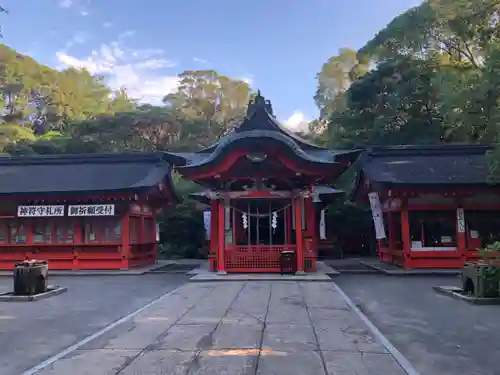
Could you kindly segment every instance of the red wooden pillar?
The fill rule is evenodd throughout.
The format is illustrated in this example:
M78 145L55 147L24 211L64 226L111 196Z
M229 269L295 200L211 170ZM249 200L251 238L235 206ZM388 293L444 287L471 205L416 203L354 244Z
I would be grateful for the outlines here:
M408 209L406 201L402 208L401 215L401 227L402 225L401 232L402 236L403 254L403 258L402 260L404 269L405 267L406 269L409 265L411 249L411 239L409 221L409 214Z
M218 208L218 232L217 230L218 236L218 242L216 250L217 254L217 269L219 273L226 273L225 268L225 208L222 202L220 202Z
M304 273L304 263L303 240L302 223L301 202L301 198L299 197L294 199L295 219L296 243L297 267L297 273Z
M307 223L306 228L308 235L312 240L311 246L311 250L315 255L317 252L317 248L319 228L318 227L316 217L316 210L311 198L306 199L306 219Z
M457 249L461 255L464 266L467 259L467 247L466 232L466 228L465 213L462 207L458 206L456 211L457 231Z
M292 221L292 209L294 209L294 201L292 198L292 202L291 206L287 207L285 210L285 219L286 223L285 228L285 243L290 245L291 241Z
M211 203L210 229L209 257L209 265L211 273L216 271L217 265L217 251L218 229L218 204L217 200L212 200Z
M387 254L386 258L391 258L391 253L392 255L395 250L396 246L395 239L395 229L394 225L395 225L393 212L388 211L390 212L387 212L388 228L388 233L386 234L388 237L388 246L389 254Z
M210 249L209 247L210 253L216 254L218 232L217 230L218 226L218 203L216 200L212 200L211 203L211 207L210 228Z
M73 223L74 235L74 243L79 244L84 243L83 230L83 224L81 219L77 218L75 218ZM78 248L75 247L73 250L73 269L79 269L79 253Z
M130 218L128 213L123 216L121 224L122 226L121 235L122 233L121 244L121 269L129 269L129 261L131 256L130 237L129 232L130 234Z
M157 227L156 217L153 215L151 215L152 224L150 229L150 233L148 233L148 241L151 247L151 253L152 251L151 258L151 264L156 264L158 255L157 243L156 238L156 225Z

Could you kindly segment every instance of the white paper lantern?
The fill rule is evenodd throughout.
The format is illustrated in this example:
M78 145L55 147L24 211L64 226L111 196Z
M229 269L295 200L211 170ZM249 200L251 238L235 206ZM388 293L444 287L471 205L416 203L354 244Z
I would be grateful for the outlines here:
M273 212L272 214L271 227L274 229L278 228L277 227L277 223L278 217L277 212Z
M243 212L242 217L243 228L246 229L248 228L248 222L247 215L248 214L244 213Z

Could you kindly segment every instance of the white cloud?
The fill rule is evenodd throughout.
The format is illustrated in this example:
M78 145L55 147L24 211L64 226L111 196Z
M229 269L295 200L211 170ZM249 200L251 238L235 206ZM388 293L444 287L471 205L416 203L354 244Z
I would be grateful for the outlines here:
M193 61L200 64L205 65L209 64L208 60L202 58L196 57L195 58L194 56Z
M126 31L122 33L118 36L118 39L124 39L132 36L135 35L136 31L134 30L130 30Z
M246 83L250 86L255 82L255 78L253 74L247 72L238 77L238 79Z
M284 121L284 125L290 130L294 131L307 132L309 131L309 121L302 112L296 110L288 119Z
M114 89L125 88L130 96L142 102L153 104L160 104L162 99L165 95L174 91L178 85L178 80L177 76L158 74L156 70L176 66L173 62L165 58L163 51L155 49L133 50L125 46L119 40L108 45L102 45L99 49L92 51L89 57L79 58L68 54L64 51L57 52L56 57L61 64L60 69L71 67L88 70L92 74L100 74L105 76L110 87Z
M240 80L246 83L250 86L251 86L253 82L253 78L251 77L239 77Z
M73 0L60 0L59 2L59 6L63 8L70 8L73 4Z
M113 23L111 22L104 22L103 25L104 28L109 28L113 26Z
M85 17L89 15L90 14L89 12L85 10L81 10L80 13L81 16Z

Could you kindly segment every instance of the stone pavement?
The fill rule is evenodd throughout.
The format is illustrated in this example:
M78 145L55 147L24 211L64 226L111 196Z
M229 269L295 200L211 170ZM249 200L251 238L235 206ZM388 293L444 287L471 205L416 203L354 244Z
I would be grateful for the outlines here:
M348 305L332 283L290 282L255 282L192 283L187 284L118 326L36 373L38 375L204 375L338 375L342 374L371 375L401 375L405 373L383 346L376 341L358 316Z

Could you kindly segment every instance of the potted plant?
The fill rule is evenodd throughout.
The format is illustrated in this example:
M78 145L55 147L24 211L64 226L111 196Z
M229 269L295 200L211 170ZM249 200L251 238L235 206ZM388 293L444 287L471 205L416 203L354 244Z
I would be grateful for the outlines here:
M464 293L472 294L476 297L485 298L493 298L499 296L500 286L500 242L497 241L479 250L481 256L481 260L471 263L466 263L461 275L462 285Z

